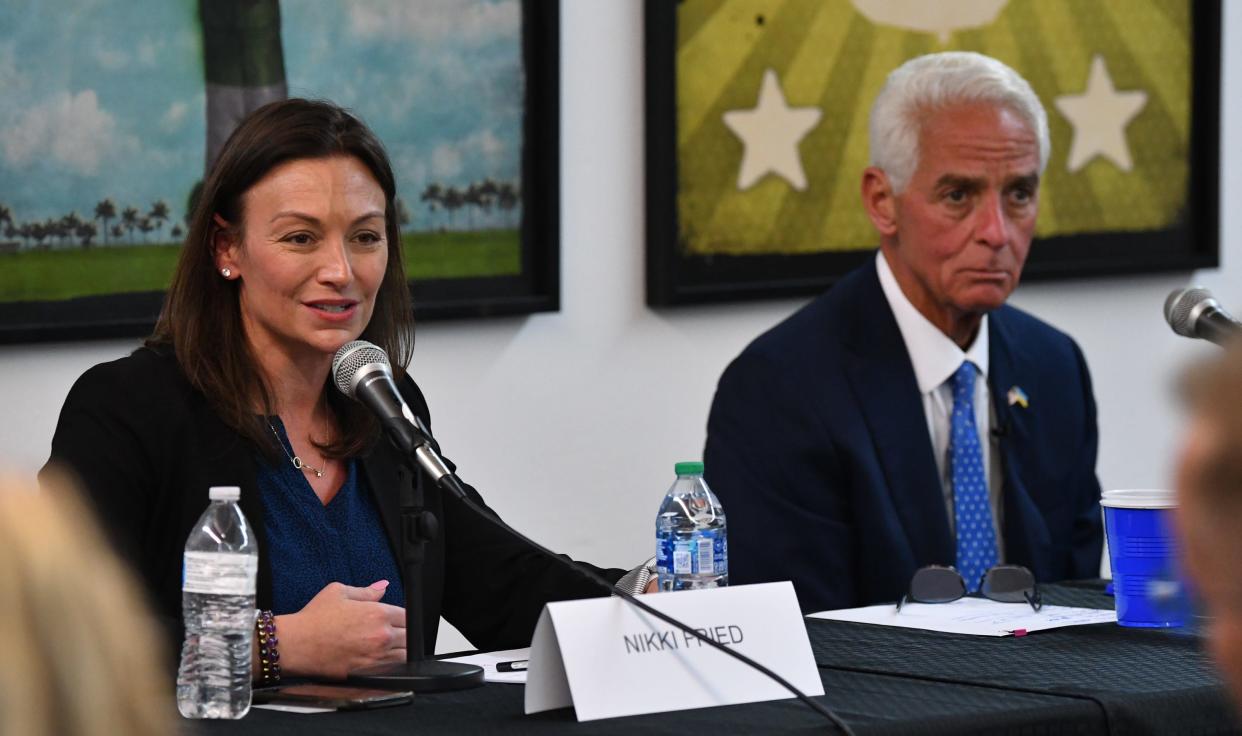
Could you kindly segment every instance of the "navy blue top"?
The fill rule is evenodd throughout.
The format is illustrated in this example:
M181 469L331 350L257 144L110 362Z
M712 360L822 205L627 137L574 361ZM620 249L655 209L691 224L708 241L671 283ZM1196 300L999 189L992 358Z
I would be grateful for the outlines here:
M300 610L329 583L338 582L357 587L364 587L380 580L391 581L381 601L398 606L404 606L404 594L398 566L383 529L364 474L358 473L358 463L353 459L347 460L347 480L327 505L322 503L305 477L286 457L274 466L260 454L257 459L257 483L264 513L264 524L273 583L272 612L276 615L294 613ZM274 416L271 421L286 449L293 454L280 419Z

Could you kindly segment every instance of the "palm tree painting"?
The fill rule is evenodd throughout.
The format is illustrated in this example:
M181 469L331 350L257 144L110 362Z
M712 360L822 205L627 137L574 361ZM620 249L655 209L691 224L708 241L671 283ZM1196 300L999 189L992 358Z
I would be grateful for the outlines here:
M263 104L295 95L336 101L364 119L386 144L398 182L401 243L421 318L484 298L488 314L548 307L556 257L533 259L524 250L554 248L556 227L526 220L522 192L527 181L555 181L555 117L529 120L528 105L540 87L555 83L556 3L521 0L194 0L193 11L166 0L41 0L39 13L20 12L25 0L0 0L0 235L0 342L15 338L7 315L51 309L88 323L92 314L134 303L133 324L153 316L182 247L190 212L207 171L239 120ZM537 148L528 138L531 129L553 131ZM534 159L548 164L536 179L523 165ZM527 294L521 305L505 307L510 293Z
M127 207L122 211L121 218L121 222L127 233L132 237L134 229L138 226L140 219L139 211L134 207Z
M102 229L105 235L105 244L108 230L108 221L116 217L116 208L111 199L106 198L97 203L94 212L95 219L102 221Z
M156 200L152 205L147 217L154 225L157 232L162 229L163 224L169 219L169 211L168 206L163 200Z

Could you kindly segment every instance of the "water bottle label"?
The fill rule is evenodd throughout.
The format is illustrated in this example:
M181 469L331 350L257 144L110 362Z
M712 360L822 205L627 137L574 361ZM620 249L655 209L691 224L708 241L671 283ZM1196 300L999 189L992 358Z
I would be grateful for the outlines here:
M724 536L710 531L702 531L687 539L679 539L672 543L671 553L665 551L665 544L659 546L658 565L660 569L668 570L677 575L700 575L723 574L727 568ZM671 560L671 570L668 564Z
M705 574L713 574L715 570L715 561L714 546L712 537L706 535L697 539L697 554L698 558L697 563L698 572Z
M693 558L690 542L680 542L675 545L673 556L673 570L674 574L693 574L692 563Z
M192 593L230 595L255 595L257 568L257 556L246 554L211 552L189 552L185 552L183 574L183 592Z

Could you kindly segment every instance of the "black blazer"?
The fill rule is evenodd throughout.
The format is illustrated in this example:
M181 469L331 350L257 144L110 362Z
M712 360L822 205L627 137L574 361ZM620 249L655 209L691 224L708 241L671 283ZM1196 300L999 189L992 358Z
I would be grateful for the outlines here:
M814 611L895 601L904 593L915 570L929 564L953 565L955 549L917 382L902 336L882 291L873 260L843 278L836 286L751 343L722 375L711 411L705 453L706 480L721 500L729 525L730 577L733 584L792 579L804 610ZM1102 550L1102 524L1096 475L1097 433L1095 404L1085 360L1073 339L1021 311L1007 305L989 314L989 386L996 414L995 435L1003 468L1003 531L1005 561L1028 566L1042 582L1098 576ZM1026 393L1028 406L1010 405L1006 398L1014 385Z
M214 485L236 485L242 489L240 503L260 547L256 606L269 609L272 595L272 570L268 567L263 512L255 481L257 448L222 422L203 396L187 382L172 355L143 348L124 358L95 366L80 377L66 398L53 439L49 465L66 466L77 476L116 547L140 575L176 643L180 646L182 554L190 530L208 504L207 489ZM527 646L545 602L602 595L600 589L524 544L513 541L454 499L445 497L421 471L413 478L389 443L381 438L359 459L396 560L400 566L399 489L406 483L421 483L427 509L438 517L440 537L427 545L420 595L424 613L426 651L434 652L438 619L442 614L479 649ZM427 404L415 383L407 377L399 386L412 410L429 423ZM593 569L613 581L624 571ZM467 488L477 503L484 503L473 488Z

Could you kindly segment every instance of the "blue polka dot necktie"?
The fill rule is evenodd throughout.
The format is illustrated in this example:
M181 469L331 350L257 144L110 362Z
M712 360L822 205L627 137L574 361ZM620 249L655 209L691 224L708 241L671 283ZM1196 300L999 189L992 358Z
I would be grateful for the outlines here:
M956 530L956 567L963 577L970 592L978 591L983 573L998 563L997 544L973 403L976 369L971 361L964 361L952 378L954 399L951 417L950 451Z

